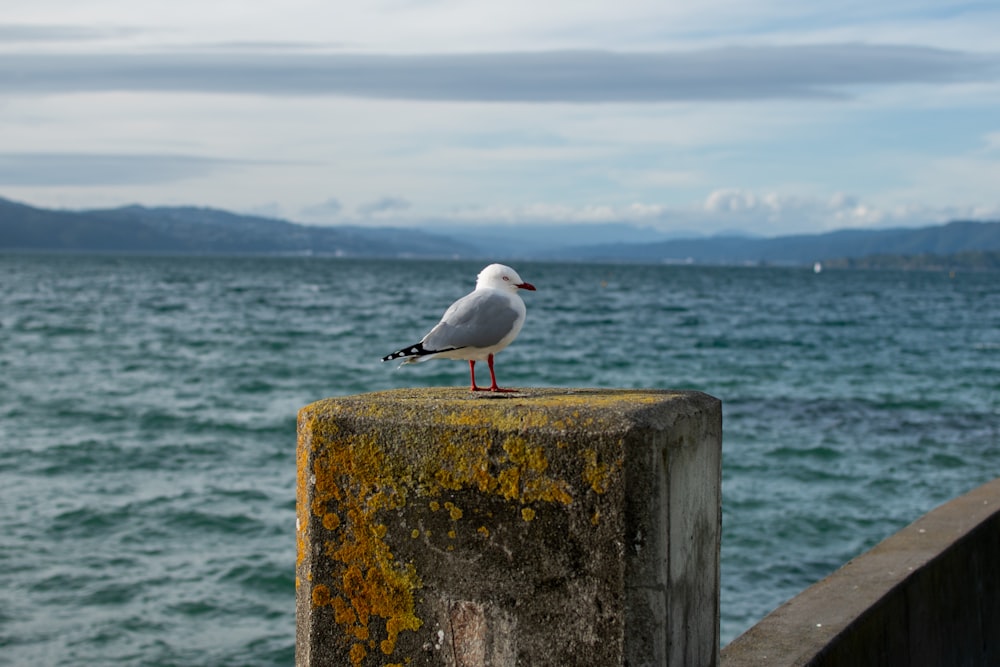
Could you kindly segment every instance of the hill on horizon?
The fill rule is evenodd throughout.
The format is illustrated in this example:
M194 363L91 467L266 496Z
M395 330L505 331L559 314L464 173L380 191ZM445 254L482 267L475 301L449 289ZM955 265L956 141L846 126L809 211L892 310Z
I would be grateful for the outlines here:
M563 234L552 225L506 224L483 229L428 225L428 232L415 228L304 225L276 219L197 207L148 207L133 205L118 208L71 211L42 209L0 198L0 250L78 252L224 255L228 254L329 255L344 257L505 259L671 263L750 264L800 264L874 256L950 255L981 251L1000 251L1000 222L958 221L918 228L850 230L773 237L733 236L673 238L662 232L621 223L615 236L615 225L567 225Z
M0 250L178 254L307 254L359 257L457 257L474 253L475 249L458 241L409 229L352 227L318 227L297 224L277 219L238 214L217 209L193 207L146 207L135 205L103 210L65 211L46 210L0 198Z
M851 229L808 235L792 235L767 238L743 237L720 237L672 240L649 244L615 244L599 248L589 247L567 248L558 255L567 258L641 261L679 262L692 261L702 263L731 264L753 263L808 264L836 259L864 257L874 255L901 255L906 256L926 254L943 255L986 250L1000 250L1000 222L953 221L942 225L914 228L873 229L867 230Z

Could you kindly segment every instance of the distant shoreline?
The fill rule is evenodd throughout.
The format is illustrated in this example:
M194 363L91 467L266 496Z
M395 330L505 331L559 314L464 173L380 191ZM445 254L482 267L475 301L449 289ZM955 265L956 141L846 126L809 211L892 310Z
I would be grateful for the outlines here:
M979 272L1000 271L1000 251L969 251L945 255L926 253L911 255L897 255L883 254L852 258L840 258L822 262L822 268L827 269L884 270L911 270L945 272L956 271L974 271Z
M855 258L837 258L814 263L759 261L683 261L624 258L557 258L533 257L515 258L520 261L532 263L613 265L643 265L700 268L706 267L764 269L771 268L806 269L818 264L822 271L880 271L973 272L979 273L1000 271L1000 251L954 253L950 255L923 254L919 255L874 255ZM446 261L473 262L485 259L477 256L442 257L405 255L396 256L376 255L348 255L332 253L245 251L112 250L73 248L0 248L0 255L82 257L160 258L307 259L350 261Z

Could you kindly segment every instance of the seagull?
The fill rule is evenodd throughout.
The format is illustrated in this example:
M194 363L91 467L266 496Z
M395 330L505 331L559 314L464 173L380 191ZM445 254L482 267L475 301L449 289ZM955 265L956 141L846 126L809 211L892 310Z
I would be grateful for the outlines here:
M468 360L471 378L471 391L507 392L516 390L498 388L494 370L494 355L504 349L516 338L525 320L526 308L518 292L522 290L536 291L534 286L522 280L515 270L502 264L491 264L478 273L475 290L455 302L446 310L438 324L417 343L399 350L382 358L383 362L403 358L405 363L421 362L433 358ZM475 376L475 362L487 360L492 383L489 388L477 386Z

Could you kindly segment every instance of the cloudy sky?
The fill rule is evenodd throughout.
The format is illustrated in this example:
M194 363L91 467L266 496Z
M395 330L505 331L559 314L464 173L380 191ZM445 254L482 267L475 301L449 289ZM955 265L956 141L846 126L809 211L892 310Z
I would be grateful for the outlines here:
M701 0L696 3L659 0L515 0L257 1L38 0L5 7L0 28L0 196L45 207L86 208L131 204L211 206L317 224L390 224L625 221L670 230L733 231L776 234L848 227L918 226L953 219L1000 219L1000 9L997 0Z

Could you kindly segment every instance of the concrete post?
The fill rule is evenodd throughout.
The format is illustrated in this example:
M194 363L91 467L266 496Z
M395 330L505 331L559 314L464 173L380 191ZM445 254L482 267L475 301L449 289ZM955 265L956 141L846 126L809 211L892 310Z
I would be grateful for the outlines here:
M416 389L384 392L320 401L301 409L298 422L297 557L297 666L356 665L437 665L453 667L574 666L713 666L718 663L721 442L721 403L697 392L535 389L513 394L474 394L463 389Z

